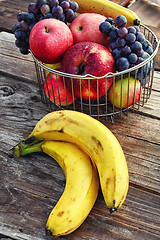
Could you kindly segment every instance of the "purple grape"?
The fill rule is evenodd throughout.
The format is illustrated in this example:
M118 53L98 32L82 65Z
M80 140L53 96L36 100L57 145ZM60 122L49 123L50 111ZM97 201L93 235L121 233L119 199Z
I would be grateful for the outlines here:
M58 19L64 22L65 22L65 14L63 13Z
M112 55L115 60L116 60L121 57L121 54L122 52L120 48L116 48L112 51Z
M22 20L19 25L21 30L26 31L28 30L29 25L23 20Z
M74 20L76 16L75 17L75 13L72 9L68 9L65 13L65 17L67 22L70 23Z
M45 15L50 12L50 8L48 4L43 4L40 9L43 15Z
M132 64L136 63L137 61L137 55L135 53L131 53L128 57L129 63Z
M46 19L53 18L57 18L55 17L54 17L52 13L48 13L42 18Z
M142 57L143 53L144 55L144 50L142 49L141 51L137 51L136 54L138 57Z
M127 28L123 27L121 27L120 29L119 27L118 33L119 37L120 37L124 38L128 33L128 32Z
M141 57L137 57L137 61L136 64L137 65L144 61L145 60Z
M133 27L131 26L127 28L129 34L130 33L136 34L136 29Z
M22 47L22 41L20 39L16 39L15 41L15 45L19 48Z
M24 31L20 29L19 29L15 31L15 37L20 40L25 40L27 35L28 34Z
M58 5L59 6L54 6L52 9L52 14L56 17L60 17L63 13L63 8L62 7Z
M116 69L119 71L127 70L129 67L129 62L127 58L123 57L119 58L116 62Z
M125 38L128 43L130 44L135 42L136 40L136 36L132 33L128 33L130 34L127 34Z
M37 0L36 4L38 8L39 10L43 4L48 4L47 0Z
M24 21L29 25L35 21L35 18L33 13L26 13L25 16Z
M125 39L120 37L116 40L116 46L117 48L124 47L126 43Z
M152 46L148 46L147 50L146 48L146 54L147 52L150 56L153 52L153 47Z
M153 47L151 43L146 39L142 42L142 47L144 51L151 55L153 52Z
M20 52L25 55L29 53L29 49L27 48L20 48Z
M28 12L30 13L37 14L39 10L38 7L35 3L30 3L28 6Z
M12 32L15 33L15 31L19 29L20 27L20 25L18 24L14 24L12 27Z
M79 7L78 3L74 1L70 1L70 7L74 12L78 11Z
M30 24L28 30L30 32L35 24L37 23L35 21L34 23Z
M59 4L63 1L65 0L59 0ZM64 1L70 2L70 0L66 0Z
M132 52L136 53L142 50L142 44L140 42L136 41L130 45Z
M127 24L127 20L125 16L121 15L119 15L115 20L115 25L118 27L123 27Z
M114 41L110 43L110 46L111 50L112 50L116 48L116 42Z
M113 18L109 17L107 17L105 21L111 23L109 24L114 25L114 21Z
M26 12L21 12L17 14L17 20L20 22L25 19Z
M125 58L126 57L131 53L131 48L127 45L125 45L122 49L122 54Z
M144 43L145 38L144 34L140 32L137 32L136 36L136 40L142 43L143 41Z
M146 52L144 52L144 54L142 56L143 59L145 60L149 57L151 56Z
M59 1L57 0L50 0L49 3L50 8L52 9L54 6L58 6L59 5Z
M103 33L107 36L109 36L109 34L111 30L111 24L108 22L102 22L99 26L100 33L101 32Z
M62 1L60 4L60 6L64 9L62 10L67 11L70 7L70 3L66 1Z
M147 39L145 39L142 44L142 47L145 52L148 47L149 47L150 43Z
M118 30L115 26L111 26L110 33L109 32L110 41L116 41L119 36L118 35Z
M137 26L132 26L136 29L136 33L140 32L140 28Z

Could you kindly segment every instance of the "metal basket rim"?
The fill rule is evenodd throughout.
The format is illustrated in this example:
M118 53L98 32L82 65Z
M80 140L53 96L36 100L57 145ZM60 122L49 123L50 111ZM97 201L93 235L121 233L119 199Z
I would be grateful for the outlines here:
M74 78L83 79L99 79L113 77L121 76L122 75L133 71L138 69L142 67L151 61L156 55L157 54L160 42L157 37L151 29L150 29L146 26L141 23L140 26L144 27L146 29L150 32L151 32L154 37L154 42L157 44L155 49L154 51L147 59L135 66L133 66L133 67L123 71L114 73L110 72L100 77L96 77L96 76L90 74L82 75L71 74L63 72L53 69L52 69L48 67L43 63L36 58L30 49L29 50L30 54L31 54L34 61L41 67L47 71L48 71L55 74L59 75L63 77L68 77L74 79Z

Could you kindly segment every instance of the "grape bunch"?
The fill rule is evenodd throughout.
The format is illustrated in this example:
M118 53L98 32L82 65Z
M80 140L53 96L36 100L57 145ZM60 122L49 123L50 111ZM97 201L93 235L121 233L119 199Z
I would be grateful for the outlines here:
M28 11L26 12L21 12L17 14L17 19L19 23L13 25L12 30L15 35L16 40L15 41L15 45L19 48L21 53L24 54L28 54L29 52L29 37L32 27L39 21L43 19L50 18L52 18L60 20L66 23L70 23L75 19L79 6L77 2L69 0L37 0L36 3L30 3L28 6Z
M115 23L111 17L106 18L105 22L102 22L99 27L100 31L110 38L110 46L111 52L115 61L116 69L117 71L121 71L126 70L142 62L147 58L153 53L153 48L150 42L147 40L142 32L140 32L140 28L137 25L126 27L127 21L126 17L122 15L120 15L115 19Z

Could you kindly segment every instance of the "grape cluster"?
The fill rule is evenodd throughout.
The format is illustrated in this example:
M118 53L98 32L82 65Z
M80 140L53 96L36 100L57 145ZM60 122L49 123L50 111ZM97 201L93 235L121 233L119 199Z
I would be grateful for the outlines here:
M21 53L24 54L28 54L29 52L29 37L32 27L39 21L43 19L49 18L53 18L58 19L66 23L70 23L75 19L77 10L78 10L79 6L76 1L66 0L37 0L36 3L30 3L28 6L28 11L26 12L21 12L17 14L17 18L19 23L13 25L12 30L15 35L16 40L15 41L16 46L19 48Z
M153 53L153 48L150 42L147 40L142 32L140 32L140 28L136 25L128 27L125 27L127 23L127 20L125 16L121 15L115 19L115 23L112 18L106 18L105 22L102 22L99 27L100 31L110 38L110 48L115 61L117 71L121 71L126 70L142 62L147 58Z

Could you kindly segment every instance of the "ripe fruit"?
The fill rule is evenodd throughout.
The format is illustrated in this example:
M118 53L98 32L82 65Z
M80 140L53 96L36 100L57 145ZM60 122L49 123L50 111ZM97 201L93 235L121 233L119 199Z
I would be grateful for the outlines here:
M76 17L72 22L70 26L70 29L73 35L74 43L85 42L95 42L101 44L105 46L108 46L109 44L108 38L99 30L99 26L101 22L105 21L106 17L102 15L94 13L83 13Z
M19 23L13 25L12 30L15 35L16 39L15 43L18 48L19 48L21 53L24 54L28 54L29 52L29 41L28 41L31 29L32 29L35 24L43 19L51 19L49 18L55 19L55 18L66 23L70 23L75 19L76 15L76 11L78 10L79 6L76 1L65 0L67 1L61 0L36 0L36 3L30 3L28 6L28 12L19 12L17 15L17 19ZM18 30L22 30L21 34L15 32ZM23 37L24 35L25 33L25 37Z
M57 62L59 63L51 64L44 64L45 66L51 69L56 70L60 70L61 64L61 62ZM46 74L47 74L50 72L47 70L45 70Z
M44 19L35 24L31 31L29 39L30 48L33 53L37 59L44 63L47 63L51 64L59 62L62 58L67 49L73 45L73 37L71 32L69 28L66 24L59 20L55 19Z
M97 43L89 42L82 42L74 45L66 52L63 58L61 66L61 71L72 74L81 75L92 74L93 76L100 77L110 72L115 72L114 64L114 60L111 54L108 49L101 45ZM112 84L113 78L109 77L110 78L102 78L98 80L98 85L96 78L88 80L83 78L80 82L80 79L76 78L73 79L73 83L74 95L78 98L82 97L85 100L90 100L88 99L94 100L104 95L108 90ZM66 83L67 87L70 92L72 91L72 82L70 78L66 78ZM98 92L97 89L97 84L98 86Z
M44 84L44 90L47 97L53 102L58 105L64 106L72 104L74 99L70 92L69 92L65 86L64 81L63 83L63 78L59 75L57 75L53 73L49 74L48 74Z
M136 80L132 77L131 76L128 83L128 79L126 76L121 83L121 79L118 79L111 87L109 91L108 96L110 101L115 107L123 109L133 105L134 104L138 101L142 92L141 84L140 84L139 80Z

